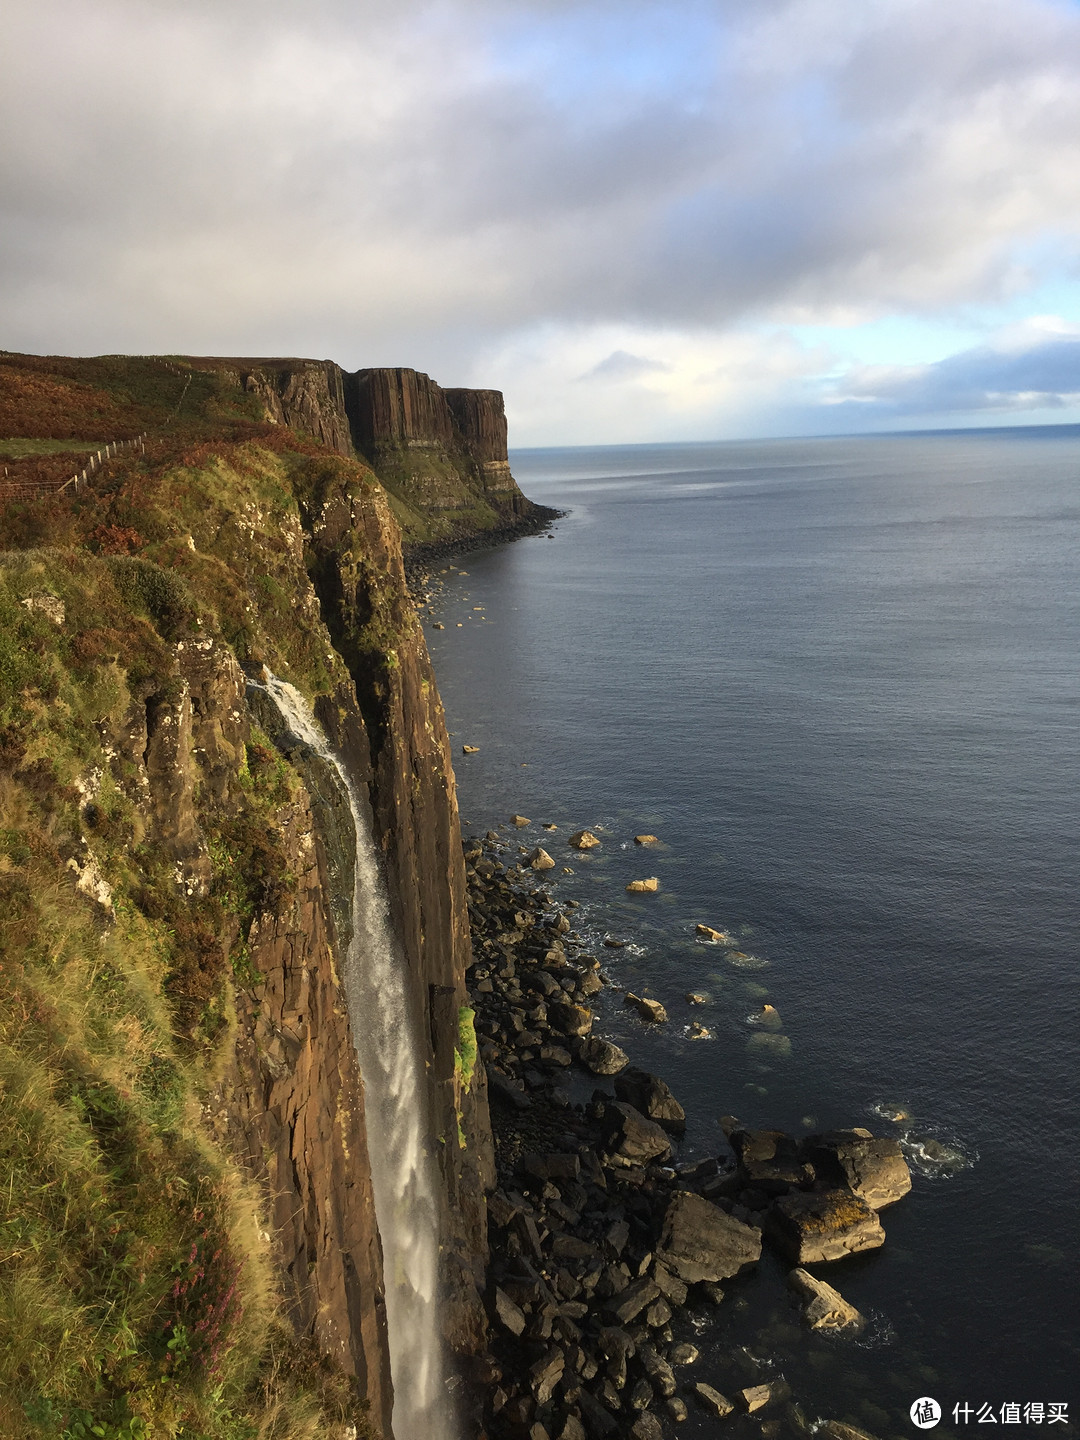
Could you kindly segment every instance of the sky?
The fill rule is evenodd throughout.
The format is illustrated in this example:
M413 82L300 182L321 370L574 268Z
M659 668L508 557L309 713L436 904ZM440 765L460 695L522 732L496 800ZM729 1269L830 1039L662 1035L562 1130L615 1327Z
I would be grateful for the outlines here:
M1080 421L1080 0L393 0L1 0L5 37L0 66L0 346L38 354L158 353L330 357L346 367L408 365L444 383L504 390L513 445L596 444Z

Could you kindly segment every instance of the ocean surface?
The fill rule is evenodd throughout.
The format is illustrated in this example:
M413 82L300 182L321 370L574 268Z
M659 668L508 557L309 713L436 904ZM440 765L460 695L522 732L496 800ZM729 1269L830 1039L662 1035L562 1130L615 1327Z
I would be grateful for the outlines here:
M982 1407L1067 1404L1074 1425L1080 1398L1080 999L1077 958L1080 771L1080 429L1061 427L906 436L522 451L510 458L526 494L569 512L544 536L462 556L438 575L426 631L451 729L465 830L478 834L522 812L533 825L505 834L511 860L519 843L544 843L560 864L548 877L558 901L579 900L575 926L596 945L607 934L630 941L625 951L597 950L614 981L662 999L671 1021L649 1028L607 995L597 1028L669 1082L691 1117L681 1159L725 1152L720 1115L796 1133L856 1124L902 1138L915 1171L912 1195L884 1212L885 1247L818 1271L872 1320L860 1341L813 1338L800 1327L775 1260L730 1286L724 1305L681 1322L704 1353L695 1375L723 1389L782 1374L808 1415L845 1419L879 1436L912 1435L910 1403L932 1395L946 1411L938 1433L967 1434ZM564 839L582 825L603 836L601 850L579 856ZM733 933L738 953L694 936L698 921ZM656 874L658 895L629 896L627 881ZM722 1425L695 1414L679 1433L713 1435ZM661 837L647 852L631 840L639 831ZM709 1027L710 1039L690 1039L693 1019ZM686 992L705 991L709 1003L691 1008Z

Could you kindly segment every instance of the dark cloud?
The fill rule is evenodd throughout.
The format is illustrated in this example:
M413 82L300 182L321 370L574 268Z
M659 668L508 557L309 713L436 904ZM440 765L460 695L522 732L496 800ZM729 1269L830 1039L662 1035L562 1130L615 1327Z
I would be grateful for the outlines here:
M975 348L949 357L931 365L912 367L865 367L848 375L836 390L838 403L856 408L861 417L913 416L1063 408L1080 403L1080 335L1052 336L1022 349L1006 350Z

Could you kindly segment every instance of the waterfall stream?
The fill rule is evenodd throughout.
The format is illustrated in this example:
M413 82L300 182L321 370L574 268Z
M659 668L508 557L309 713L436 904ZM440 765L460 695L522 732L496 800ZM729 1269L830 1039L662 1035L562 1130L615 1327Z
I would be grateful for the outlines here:
M347 795L355 833L355 859L352 904L352 933L345 961L344 981L354 1042L363 1079L369 1151L376 1213L382 1243L389 1345L394 1394L393 1425L396 1440L451 1440L450 1407L444 1381L437 1307L439 1233L434 1164L424 1144L429 1136L423 1084L423 1068L404 978L404 961L393 928L366 811L343 763L333 752L306 701L294 687L267 672L265 688L289 730L334 769Z

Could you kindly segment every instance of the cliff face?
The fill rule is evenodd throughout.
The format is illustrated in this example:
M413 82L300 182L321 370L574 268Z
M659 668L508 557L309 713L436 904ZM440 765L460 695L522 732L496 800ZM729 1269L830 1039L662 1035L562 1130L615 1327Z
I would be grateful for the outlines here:
M419 626L404 583L399 533L388 497L362 465L281 434L274 440L171 442L123 455L95 488L48 503L39 524L67 548L42 551L33 507L0 512L4 692L0 697L0 894L15 946L0 969L0 1063L56 1071L35 1103L109 1169L113 1134L122 1134L139 1183L102 1195L102 1215L121 1216L123 1238L96 1237L72 1207L47 1220L53 1270L71 1286L70 1355L48 1338L48 1305L33 1305L34 1359L0 1380L5 1434L26 1435L26 1406L99 1417L141 1414L165 1437L183 1424L217 1436L220 1404L260 1425L271 1410L323 1406L322 1435L389 1434L391 1393L381 1253L364 1116L365 1096L342 985L344 835L340 796L280 729L252 683L264 663L303 692L370 805L421 1041L433 1153L441 1173L446 1338L457 1350L479 1349L487 1326L478 1293L486 1257L484 1189L494 1181L482 1067L467 1076L457 1051L469 941L454 780L443 716ZM276 395L283 426L334 411L332 375L317 366L284 383L249 370L247 393L269 408ZM34 1227L37 1182L12 1202L18 1225ZM117 1013L107 1042L87 1029L104 1003ZM21 1156L28 1177L45 1182L56 1162ZM18 1283L38 1284L26 1247L14 1258ZM78 957L98 946L108 956L119 957L89 972ZM312 1363L274 1337L282 1321ZM110 1120L103 1130L94 1107L107 1089ZM46 1017L29 1028L6 1020L29 1012ZM119 1315L135 1344L112 1335ZM354 1377L351 1400L332 1376ZM113 966L131 979L120 993Z
M244 389L262 403L267 419L310 435L323 445L339 454L347 456L353 453L345 405L342 370L332 362L283 362L263 361L238 373Z

